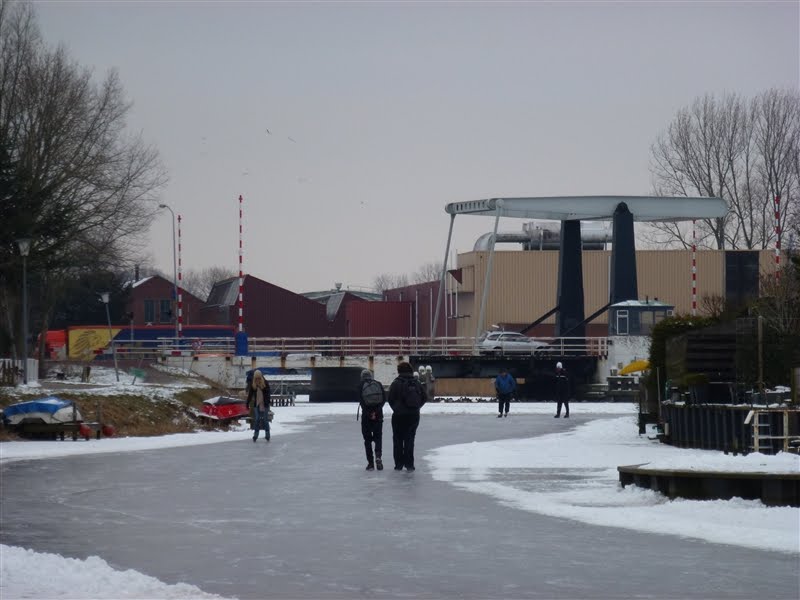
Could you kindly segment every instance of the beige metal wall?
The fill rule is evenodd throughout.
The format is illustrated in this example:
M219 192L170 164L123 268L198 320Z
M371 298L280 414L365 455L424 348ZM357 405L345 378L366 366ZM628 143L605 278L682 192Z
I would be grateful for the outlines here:
M483 330L497 323L530 323L555 306L558 280L558 251L495 251L492 279L488 295ZM674 305L677 313L689 313L691 309L691 250L637 250L636 255L639 299L651 298ZM489 252L469 252L458 256L458 267L462 269L462 285L458 286L459 302L458 336L475 336ZM609 296L610 251L584 251L583 256L583 270L585 313L588 316L606 304ZM697 252L697 293L699 310L703 296L725 296L725 250L704 250ZM769 273L774 267L774 250L761 250L760 263L762 273ZM596 323L607 323L607 314L597 318ZM551 324L555 322L554 314L543 323Z

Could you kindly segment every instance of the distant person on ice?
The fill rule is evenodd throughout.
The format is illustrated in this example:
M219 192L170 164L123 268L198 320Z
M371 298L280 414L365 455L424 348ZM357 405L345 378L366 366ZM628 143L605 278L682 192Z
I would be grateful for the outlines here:
M569 417L569 391L570 386L569 377L561 362L557 362L555 375L556 379L557 411L554 417L559 419L563 403L565 410L564 419Z
M390 386L388 400L393 412L392 418L393 440L394 470L401 470L405 467L409 471L415 471L414 458L414 449L415 437L420 418L420 409L427 400L426 393L421 383L415 377L411 365L407 362L400 362L397 367L398 375Z
M268 383L260 370L256 370L253 374L252 382L248 390L246 405L249 410L252 402L253 407L252 428L254 429L253 442L257 441L260 427L264 429L266 442L270 442L270 428L268 416L270 401L270 388Z
M498 403L498 418L507 417L510 406L510 402L516 390L516 379L509 373L505 367L502 367L498 375L495 380L494 385L497 393Z
M386 399L386 395L382 384L373 378L372 372L365 368L361 373L359 400L362 414L361 430L368 463L366 469L371 471L377 466L377 470L383 470L382 455L382 443L383 409ZM373 441L374 443L374 459L373 456Z

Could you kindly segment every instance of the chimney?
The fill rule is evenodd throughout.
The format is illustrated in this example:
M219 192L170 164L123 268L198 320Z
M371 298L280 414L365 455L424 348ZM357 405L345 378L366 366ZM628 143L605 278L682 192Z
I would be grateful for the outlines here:
M134 269L134 280L135 282L139 281L140 275L139 269L139 265L137 264L135 264Z

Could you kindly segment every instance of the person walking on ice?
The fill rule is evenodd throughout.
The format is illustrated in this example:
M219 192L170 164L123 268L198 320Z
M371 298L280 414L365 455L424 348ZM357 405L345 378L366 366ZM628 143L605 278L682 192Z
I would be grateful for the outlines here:
M496 378L494 384L497 393L498 405L498 418L507 417L510 406L510 401L514 394L517 386L515 378L511 375L505 367L501 367L499 374Z
M401 470L405 467L409 471L415 471L414 456L414 447L416 431L420 420L420 409L427 400L427 394L422 384L415 377L411 365L407 362L400 362L397 367L398 375L392 383L389 390L388 401L393 411L392 419L393 441L394 469Z
M556 379L557 411L553 418L559 418L560 416L562 405L563 403L565 410L564 418L569 418L569 403L570 383L568 374L561 362L557 362L555 375Z
M246 406L249 410L252 402L254 409L252 421L254 431L253 438L253 442L257 441L260 429L263 428L265 433L265 441L270 442L269 408L270 404L270 388L268 383L260 370L256 370L253 374L253 379L248 391Z
M367 465L366 470L373 471L377 465L377 470L383 470L382 455L382 443L383 409L386 399L385 391L382 384L373 378L372 372L365 368L361 373L361 379L359 395L359 402L362 413L361 430L367 458ZM374 456L373 453L373 442L374 444Z

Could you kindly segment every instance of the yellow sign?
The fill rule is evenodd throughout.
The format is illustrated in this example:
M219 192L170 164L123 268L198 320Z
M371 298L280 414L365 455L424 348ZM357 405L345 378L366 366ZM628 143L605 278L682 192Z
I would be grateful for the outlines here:
M87 328L76 327L68 329L68 357L72 359L87 361L91 360L101 351L108 346L111 336L116 336L122 328L112 328L110 337L108 328L86 327Z

